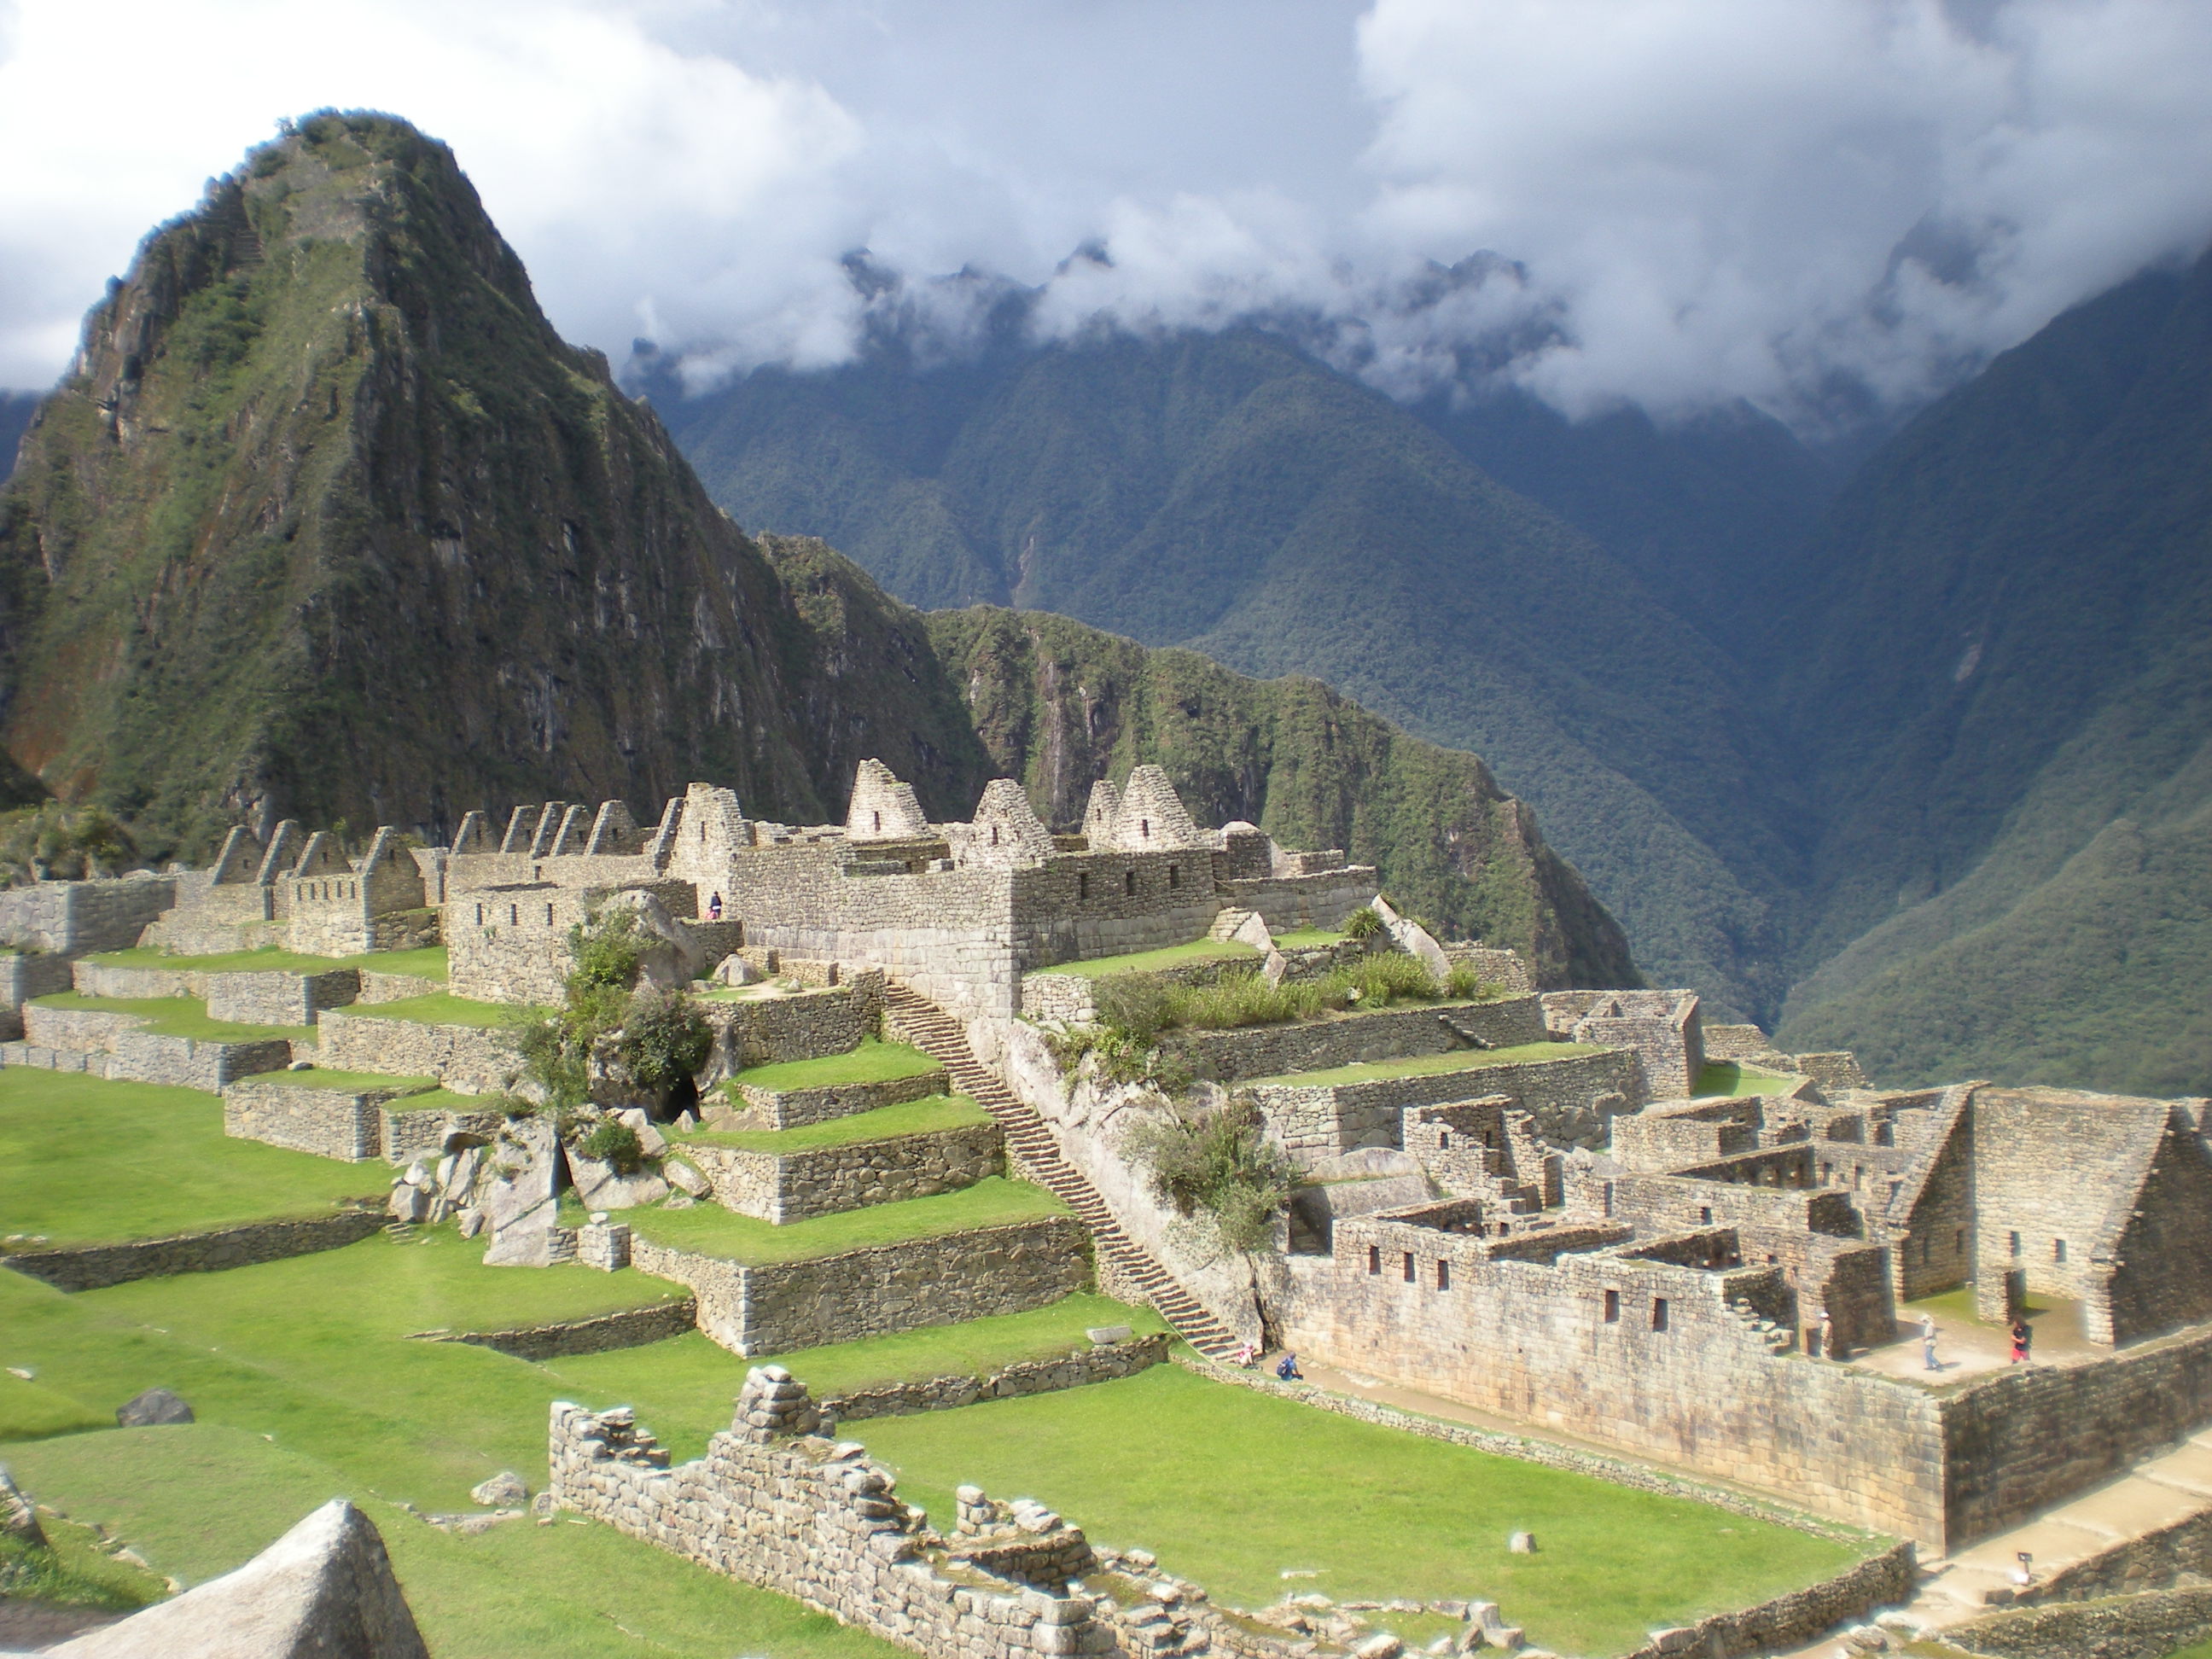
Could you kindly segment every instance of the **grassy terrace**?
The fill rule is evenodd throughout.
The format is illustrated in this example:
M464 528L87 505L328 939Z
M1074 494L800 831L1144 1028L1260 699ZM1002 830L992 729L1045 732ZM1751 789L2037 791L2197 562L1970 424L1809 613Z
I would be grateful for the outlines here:
M77 1074L11 1066L0 1071L0 1214L6 1231L45 1235L57 1244L117 1242L288 1216L326 1212L335 1198L383 1196L388 1176L380 1168L353 1165L224 1136L220 1097L192 1090L97 1079Z
M1534 1643L1570 1653L1623 1652L1643 1643L1647 1630L1751 1602L1839 1570L1869 1550L1677 1499L1399 1433L1160 1367L1117 1383L854 1425L872 1451L900 1472L900 1493L949 1526L954 1486L974 1481L994 1495L1029 1494L1060 1510L1103 1544L1153 1549L1170 1570L1204 1585L1221 1602L1257 1607L1294 1590L1316 1590L1337 1599L1477 1597L1498 1600ZM1508 1553L1512 1529L1532 1529L1542 1547L1532 1557ZM1316 1571L1317 1577L1285 1583L1285 1571Z
M748 1265L765 1265L816 1258L857 1249L925 1239L965 1231L1068 1213L1063 1203L1042 1188L992 1176L957 1191L777 1225L705 1203L685 1210L641 1209L627 1215L636 1235L663 1244Z
M277 947L205 956L173 956L150 947L138 947L97 955L88 959L105 966L178 969L198 972L270 971L316 974L345 967L442 980L447 977L447 951L442 945L407 951L370 952L338 958L293 952Z
M1293 1073L1254 1079L1238 1086L1284 1085L1338 1085L1388 1079L1472 1071L1496 1066L1564 1060L1602 1052L1594 1046L1547 1042L1488 1050L1453 1050L1445 1053L1380 1061L1357 1063L1323 1071Z
M729 1082L776 1091L790 1091L884 1081L930 1073L942 1069L940 1061L909 1046L866 1038L855 1048L843 1054L751 1067L741 1071Z
M773 1154L813 1151L868 1141L975 1126L991 1121L988 1112L967 1097L939 1095L779 1131L707 1131L669 1137L678 1146L702 1145Z
M1062 963L1035 970L1045 974L1095 978L1121 974L1152 972L1209 961L1257 960L1260 953L1250 945L1204 939L1159 950Z
M1784 1093L1804 1080L1800 1077L1778 1074L1761 1068L1729 1062L1706 1064L1699 1074L1696 1093L1700 1097L1721 1097Z
M389 1002L351 1004L340 1011L349 1016L399 1020L429 1024L463 1025L489 1029L518 1024L542 1017L544 1010L468 1000L448 993L435 993Z
M131 999L93 997L70 991L34 999L35 1006L64 1010L130 1014L142 1018L142 1029L157 1034L215 1042L234 1042L280 1038L313 1040L314 1028L246 1024L210 1018L203 1000L191 998Z

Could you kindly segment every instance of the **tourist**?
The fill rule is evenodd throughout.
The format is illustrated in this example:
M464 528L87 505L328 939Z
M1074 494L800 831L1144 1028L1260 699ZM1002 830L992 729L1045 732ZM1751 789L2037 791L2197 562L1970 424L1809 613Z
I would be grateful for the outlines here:
M1297 1366L1295 1352L1285 1352L1277 1364L1274 1374L1280 1379L1285 1381L1304 1380Z
M1828 1312L1824 1309L1819 1320L1817 1341L1819 1356L1832 1359L1837 1357L1835 1346L1832 1321Z
M1932 1313L1923 1313L1920 1328L1920 1340L1922 1346L1924 1369L1935 1372L1942 1369L1936 1356L1937 1329Z
M1238 1344L1232 1352L1231 1363L1238 1368L1249 1370L1252 1368L1258 1356L1258 1352L1255 1345L1248 1340Z
M2032 1328L2023 1316L2014 1317L2010 1328L2011 1346L2010 1364L2029 1363L2033 1335Z
M719 922L722 918L724 907L722 897L717 890L711 896L708 908L709 920Z

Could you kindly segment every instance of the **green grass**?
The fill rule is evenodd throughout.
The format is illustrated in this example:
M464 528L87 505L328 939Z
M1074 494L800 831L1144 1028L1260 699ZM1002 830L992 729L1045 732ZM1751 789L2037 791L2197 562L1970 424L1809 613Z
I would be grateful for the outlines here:
M1326 1070L1257 1079L1240 1086L1279 1085L1336 1085L1387 1079L1476 1070L1495 1066L1563 1060L1599 1053L1593 1046L1547 1042L1488 1050L1452 1050L1446 1053L1373 1062L1362 1062Z
M1334 945L1344 942L1349 935L1343 933L1310 928L1274 934L1274 942L1279 950L1304 949Z
M424 1094L439 1089L435 1078L396 1076L319 1068L300 1071L287 1069L256 1076L254 1081L289 1086L358 1091L408 1090Z
M34 1439L114 1425L112 1414L96 1411L33 1380L21 1379L10 1372L0 1371L0 1443L18 1439Z
M6 1231L46 1235L57 1244L119 1241L326 1211L334 1198L382 1195L385 1172L223 1135L220 1097L186 1089L97 1079L77 1074L9 1066L0 1070L0 1214Z
M1757 1067L1729 1062L1709 1063L1700 1072L1697 1089L1697 1095L1719 1097L1785 1093L1803 1081L1802 1077L1782 1075Z
M949 1375L982 1376L1018 1361L1050 1358L1091 1347L1084 1333L1087 1327L1127 1324L1138 1335L1167 1330L1165 1322L1149 1308L1133 1308L1087 1291L1036 1310L755 1359L739 1359L696 1332L643 1347L551 1359L539 1368L562 1385L562 1397L599 1406L630 1403L679 1461L702 1454L709 1435L728 1426L731 1404L750 1365L784 1364L820 1399L877 1383ZM868 1425L854 1424L853 1432L865 1440Z
M967 1097L939 1095L877 1109L868 1112L815 1122L779 1131L708 1131L672 1138L677 1145L708 1145L766 1153L782 1154L844 1146L859 1142L969 1127L990 1122L989 1113Z
M50 1604L128 1612L161 1598L168 1593L163 1577L111 1558L101 1549L100 1538L90 1527L46 1516L40 1522L48 1547L36 1550L13 1538L0 1537L0 1586L6 1586L4 1599L17 1597Z
M1260 954L1254 946L1239 942L1202 939L1182 945L1147 951L1062 963L1036 970L1046 974L1095 978L1122 974L1156 972L1200 962L1256 959Z
M349 1004L343 1012L350 1016L400 1020L424 1024L495 1028L520 1024L542 1017L544 1011L527 1007L484 1002L462 998L449 993L436 993L388 1002Z
M885 1081L941 1071L942 1062L909 1046L867 1038L847 1053L803 1060L782 1062L743 1069L730 1082L781 1091Z
M271 971L317 974L348 967L437 979L447 977L447 951L442 945L410 951L373 952L336 957L296 952L273 946L251 951L197 956L170 955L153 947L137 947L94 956L87 959L103 966L162 969L197 972Z
M207 1041L231 1042L283 1038L311 1041L316 1035L312 1026L291 1027L233 1023L209 1018L203 1000L187 997L140 999L93 997L70 991L34 999L35 1006L66 1010L130 1014L142 1017L142 1029L152 1033Z
M1000 1177L989 1177L961 1190L776 1225L705 1203L684 1210L642 1209L631 1212L628 1218L636 1234L660 1243L734 1261L759 1265L810 1259L861 1248L911 1241L1067 1212L1065 1205L1043 1188Z
M953 1486L972 1481L1000 1498L1028 1494L1059 1510L1103 1544L1153 1549L1164 1568L1206 1587L1217 1601L1258 1607L1295 1589L1345 1599L1474 1597L1498 1600L1534 1642L1567 1652L1620 1652L1642 1644L1646 1630L1748 1604L1840 1570L1867 1550L1682 1500L1402 1434L1161 1367L1118 1382L855 1426L873 1452L901 1473L900 1494L949 1525ZM1510 1555L1509 1532L1533 1530L1539 1553ZM1318 1570L1319 1577L1285 1583L1285 1570Z

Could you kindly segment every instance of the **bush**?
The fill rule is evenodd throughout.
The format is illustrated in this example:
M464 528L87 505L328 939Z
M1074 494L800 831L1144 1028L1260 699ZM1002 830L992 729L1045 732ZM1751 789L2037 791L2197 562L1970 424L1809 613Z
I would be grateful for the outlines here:
M618 1054L629 1076L642 1087L664 1091L690 1079L706 1062L713 1046L713 1030L693 1000L683 993L647 988L637 991L623 1015Z
M1249 1255L1272 1244L1273 1220L1289 1201L1292 1171L1286 1156L1263 1137L1259 1113L1248 1104L1234 1103L1222 1109L1199 1112L1188 1117L1166 1115L1140 1121L1124 1135L1123 1153L1147 1168L1155 1194L1186 1218L1205 1217L1225 1249Z
M642 1143L635 1130L619 1120L610 1117L599 1120L574 1148L583 1157L606 1163L620 1176L635 1175L644 1162Z
M647 940L632 910L617 909L601 912L570 929L569 942L575 964L566 981L572 1006L579 997L607 991L626 993L635 985Z
M1401 954L1370 955L1316 978L1271 984L1256 970L1225 972L1210 986L1176 985L1143 975L1119 975L1100 981L1096 996L1100 1024L1147 1045L1173 1029L1223 1030L1310 1019L1334 1009L1383 1007L1400 1000L1436 1000L1448 994L1416 959Z
M98 805L70 807L50 801L9 816L0 833L0 871L11 884L24 884L47 879L78 879L119 874L137 860L137 848L121 824Z
M1092 991L1099 1022L1110 1029L1148 1042L1169 1023L1170 1000L1176 988L1154 975L1139 973L1109 975L1097 981Z
M1366 940L1376 937L1384 932L1384 924L1379 913L1370 906L1364 906L1352 913L1346 921L1344 932L1348 939Z

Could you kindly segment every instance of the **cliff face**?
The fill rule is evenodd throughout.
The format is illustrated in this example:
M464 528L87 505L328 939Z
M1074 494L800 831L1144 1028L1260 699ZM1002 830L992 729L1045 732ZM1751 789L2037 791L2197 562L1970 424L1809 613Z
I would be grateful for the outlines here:
M1252 682L1184 651L1155 651L1054 617L982 610L923 617L819 542L746 538L708 499L651 410L617 390L601 358L562 343L448 150L388 117L319 115L254 155L193 213L156 231L88 321L80 361L32 422L0 507L0 743L58 795L117 809L150 854L204 854L232 823L395 823L441 837L471 807L620 796L647 815L694 778L732 784L755 816L805 823L841 818L857 763L878 756L915 786L933 817L966 817L991 776L1020 776L1055 822L1072 828L1095 777L1146 760L1165 764L1202 819L1249 818L1297 846L1341 846L1381 866L1394 898L1448 928L1523 948L1550 982L1635 983L1621 932L1477 759L1413 740L1312 681Z
M840 671L759 551L708 501L653 415L614 388L603 359L562 343L538 309L526 275L445 148L386 118L323 115L256 153L192 214L159 230L88 321L79 362L31 428L0 512L9 690L0 722L6 745L60 793L107 800L161 843L195 850L236 818L452 825L471 805L542 794L658 800L699 775L728 779L764 815L817 819L839 805L856 755L879 752L938 805L972 800L981 750L957 738L957 707Z

